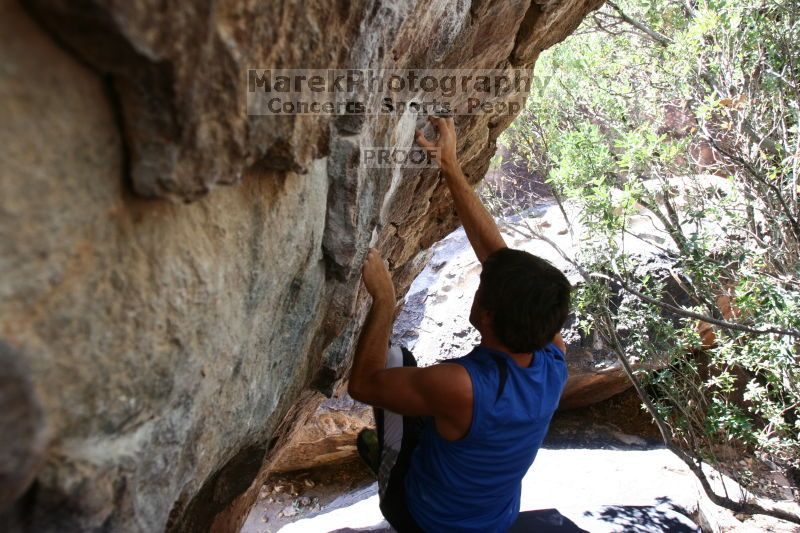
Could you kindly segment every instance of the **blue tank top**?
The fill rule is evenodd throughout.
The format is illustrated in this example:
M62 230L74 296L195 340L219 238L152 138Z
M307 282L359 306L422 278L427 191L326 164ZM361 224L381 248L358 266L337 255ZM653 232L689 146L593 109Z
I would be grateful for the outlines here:
M447 441L438 434L433 418L427 419L418 445L412 455L411 464L405 480L406 498L410 513L422 529L428 532L505 532L517 518L520 505L521 481L532 463L545 436L567 378L567 368L563 353L552 343L535 352L530 367L521 367L506 353L479 346L466 356L448 361L465 367L471 378L473 390L473 408L471 426L465 437L456 441ZM497 357L505 359L507 369L502 395L497 396L502 374Z

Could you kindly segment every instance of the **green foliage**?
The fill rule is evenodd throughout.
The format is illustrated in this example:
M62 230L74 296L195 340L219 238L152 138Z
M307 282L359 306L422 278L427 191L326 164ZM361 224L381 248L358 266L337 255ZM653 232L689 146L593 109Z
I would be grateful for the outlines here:
M628 0L605 6L571 38L543 54L536 65L538 78L545 80L530 97L525 110L502 137L514 166L547 180L560 204L575 207L580 247L575 260L589 275L574 297L582 328L599 332L609 342L619 341L627 356L639 362L652 402L677 442L694 457L727 466L717 453L725 445L788 466L800 467L800 338L800 203L800 5L794 0L710 0L692 3L674 0ZM689 302L684 311L746 326L741 329L714 327L714 340L702 339L697 318L630 295L615 302L614 280L621 281L652 300L665 300L664 279L655 279L642 267L647 255L628 252L644 239L652 251L668 256ZM643 237L637 228L651 220L650 236ZM751 472L741 474L741 482L750 482ZM763 333L769 329L796 333Z

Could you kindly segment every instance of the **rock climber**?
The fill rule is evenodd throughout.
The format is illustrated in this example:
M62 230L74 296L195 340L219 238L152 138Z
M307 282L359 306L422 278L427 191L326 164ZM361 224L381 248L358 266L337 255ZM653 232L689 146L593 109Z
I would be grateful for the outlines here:
M348 390L353 398L375 407L376 431L363 431L358 438L359 451L378 476L381 513L398 532L485 532L508 531L519 514L521 481L537 454L567 379L566 348L559 332L569 313L570 285L564 274L541 257L507 247L496 224L462 173L456 154L456 133L453 118L431 117L438 139L430 140L418 129L415 139L438 163L468 238L483 268L468 319L480 334L480 343L466 356L424 368L418 368L412 354L404 348L389 345L396 300L392 279L379 253L371 248L362 267L363 282L373 301L357 345Z

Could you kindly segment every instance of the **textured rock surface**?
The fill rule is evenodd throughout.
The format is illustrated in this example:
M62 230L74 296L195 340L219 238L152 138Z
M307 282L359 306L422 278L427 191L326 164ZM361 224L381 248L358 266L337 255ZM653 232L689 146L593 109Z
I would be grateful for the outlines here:
M308 423L296 432L290 444L284 447L271 470L278 473L313 468L328 464L351 460L357 457L356 438L359 432L366 427L374 427L374 420L372 408L353 400L346 395L339 397L331 398L322 403Z
M369 117L359 130L325 117L248 117L244 112L244 75L247 67L530 67L541 50L566 36L599 0L402 2L192 1L27 0L25 10L14 0L0 0L0 325L0 336L26 363L21 395L42 409L42 459L26 471L37 478L23 498L0 516L0 529L43 531L180 531L235 530L278 451L322 399L318 391L332 392L346 371L365 306L358 275L362 256L373 238L389 261L400 295L425 263L423 250L454 228L454 212L435 171L367 171L353 163L359 145L411 144L414 117ZM458 117L461 160L473 183L484 174L497 137L512 116Z

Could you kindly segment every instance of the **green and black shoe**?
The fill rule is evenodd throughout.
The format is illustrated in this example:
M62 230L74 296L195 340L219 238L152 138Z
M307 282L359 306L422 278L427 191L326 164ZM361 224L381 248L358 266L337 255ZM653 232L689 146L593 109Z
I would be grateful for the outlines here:
M358 454L377 478L380 459L380 450L377 433L374 429L366 428L360 431L356 440Z

